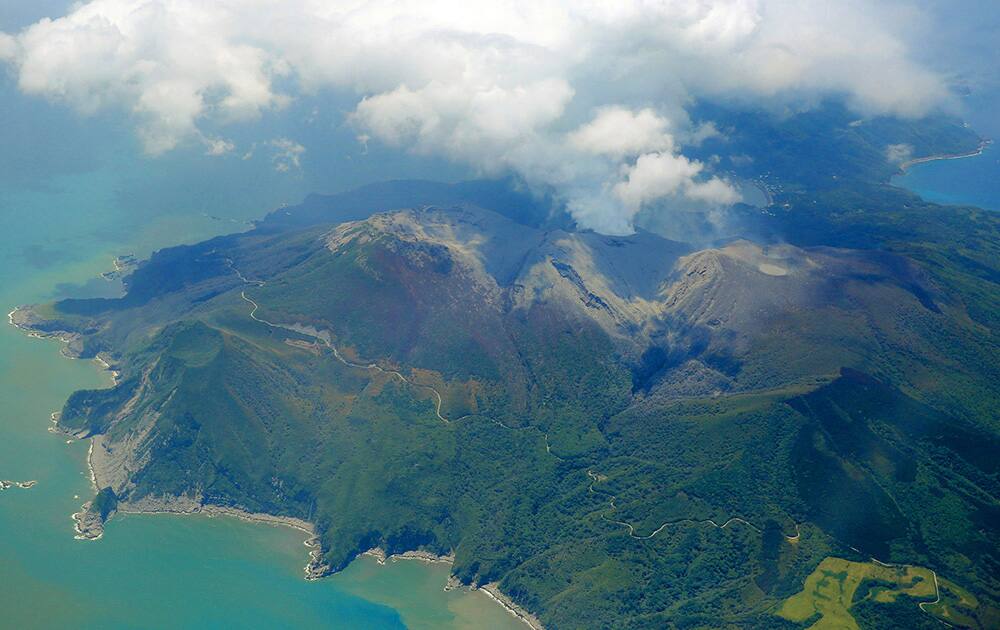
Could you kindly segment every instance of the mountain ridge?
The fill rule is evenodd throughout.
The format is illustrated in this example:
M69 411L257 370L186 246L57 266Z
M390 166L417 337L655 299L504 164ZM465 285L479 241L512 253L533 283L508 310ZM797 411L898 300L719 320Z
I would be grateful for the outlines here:
M14 311L10 320L38 334L65 336L76 357L102 357L119 373L115 388L74 393L62 411L58 427L93 440L98 484L123 505L197 497L198 505L231 507L313 522L318 542L314 564L337 570L368 549L454 554L453 574L464 584L494 584L548 626L720 625L773 626L784 622L772 614L828 555L920 564L961 582L982 598L985 620L994 604L997 528L996 475L976 447L995 440L997 385L989 290L976 284L982 262L1000 222L972 210L943 209L881 184L853 182L851 188L783 193L770 208L732 210L762 238L727 238L709 247L678 242L646 231L618 238L570 229L546 211L481 208L467 199L342 219L384 203L347 195L354 205L316 198L298 220L289 208L250 231L155 253L127 278L128 293L120 299L71 300ZM389 187L394 201L457 189L396 182ZM980 246L955 245L970 224ZM926 223L901 223L900 206ZM927 510L926 496L949 497Z

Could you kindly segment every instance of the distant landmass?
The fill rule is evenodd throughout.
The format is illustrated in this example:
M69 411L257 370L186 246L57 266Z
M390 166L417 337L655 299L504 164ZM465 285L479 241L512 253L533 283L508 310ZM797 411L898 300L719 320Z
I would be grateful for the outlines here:
M842 627L996 627L1000 622L1000 480L996 455L1000 450L1000 215L975 208L938 206L888 183L901 166L888 147L906 146L909 158L974 151L983 140L952 119L858 119L834 102L807 113L785 116L702 104L693 111L726 131L697 151L728 155L718 167L767 191L766 207L738 204L710 224L697 213L641 216L636 234L612 237L578 229L555 200L527 194L510 181L387 182L273 211L248 231L157 252L148 261L119 260L127 293L118 299L75 299L16 308L10 322L37 335L60 337L71 357L100 358L116 375L114 388L73 393L58 418L57 429L92 442L89 460L97 495L75 516L78 536L96 539L115 512L214 511L285 522L315 535L307 577L339 571L361 553L421 553L450 560L458 583L487 587L533 625L549 627L805 627L821 622Z

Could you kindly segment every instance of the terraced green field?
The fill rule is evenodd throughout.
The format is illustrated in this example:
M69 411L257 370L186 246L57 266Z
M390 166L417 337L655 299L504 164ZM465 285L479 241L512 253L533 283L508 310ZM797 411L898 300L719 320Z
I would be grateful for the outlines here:
M991 628L998 618L998 612L995 608L981 607L977 599L967 591L950 581L939 577L931 569L906 565L886 565L875 561L857 562L829 556L806 578L803 590L785 600L777 612L778 616L796 623L806 625L812 630L857 629L861 627L871 627L871 612L886 612L890 607L878 605L896 604L909 607L908 613L912 615L918 609L926 617L912 616L919 624L928 623L932 617L952 626L971 628ZM862 619L869 622L862 626L852 613L861 608L869 609ZM891 617L885 617L883 623L888 622Z
M822 561L816 569L806 580L803 591L785 600L778 612L780 616L791 621L801 623L819 617L809 628L817 630L844 628L855 629L860 628L850 613L850 609L857 601L858 589L867 582L875 582L864 593L860 599L870 598L877 602L893 602L903 595L922 601L933 601L937 598L933 572L925 568L906 566L900 567L879 565L873 562L854 562L840 558L828 557Z

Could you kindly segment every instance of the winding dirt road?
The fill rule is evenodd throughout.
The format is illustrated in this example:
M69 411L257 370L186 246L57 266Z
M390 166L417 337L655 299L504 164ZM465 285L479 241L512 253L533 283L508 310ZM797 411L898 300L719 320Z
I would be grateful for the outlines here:
M346 360L331 340L333 335L324 331L312 332L303 326L278 324L261 318L256 315L261 305L246 295L246 290L241 290L240 297L252 307L249 313L250 318L257 322L273 328L311 337L323 343L332 353L337 360L347 367L372 371L389 375L398 379L405 384L430 391L435 399L435 416L446 425L478 415L477 414L467 414L450 420L441 413L443 402L440 392L433 386L415 383L398 371L384 368L375 363L361 364ZM547 453L559 461L566 461L552 451L547 432L535 426L511 427L498 420L484 416L487 420L505 429L513 431L536 431L540 433ZM265 281L247 279L231 260L227 259L229 266L243 283L260 287L265 286Z
M439 392L432 386L415 383L406 378L403 374L395 370L386 369L374 363L366 364L360 364L352 362L344 358L336 347L332 344L327 335L310 334L301 328L277 324L263 319L256 316L256 311L260 308L257 303L246 295L245 291L240 291L241 298L251 305L250 317L255 321L276 329L280 329L302 335L310 336L318 340L331 350L334 357L343 364L348 367L379 372L397 378L403 383L415 387L428 390L435 396L435 414L439 420L446 424L469 417L470 413L450 421L441 414L443 400Z
M345 359L331 340L332 335L324 331L312 332L304 326L278 324L256 316L261 306L246 294L246 290L241 290L240 297L251 306L249 317L257 322L273 328L311 337L320 341L329 349L337 360L347 367L378 372L397 378L404 384L428 390L432 393L435 399L435 416L444 423L448 424L472 417L477 414L467 414L450 420L441 414L443 399L438 390L432 386L415 383L398 371L384 368L375 363L360 364ZM637 540L651 540L669 526L687 523L697 523L710 525L719 529L724 529L734 524L741 524L760 534L762 529L741 517L733 517L720 524L711 519L682 519L664 522L649 535L638 535L634 526L630 523L609 518L606 513L602 513L601 518L606 521L626 528L630 537ZM498 420L482 416L487 420L507 430L516 431L532 430L540 433L544 441L546 452L559 461L566 460L553 452L549 443L548 434L536 426L512 427ZM609 498L610 512L618 510L615 504L616 496L603 491L595 490L594 486L601 478L590 469L585 472L592 480L588 490L591 494L600 494ZM245 284L261 287L266 285L265 281L248 279L233 264L230 259L229 264L239 279ZM796 523L796 535L784 537L790 542L796 542L800 539L799 525Z
M679 519L664 522L649 535L637 535L634 526L630 523L609 518L606 512L601 514L601 518L607 522L625 527L628 531L630 537L639 540L650 540L669 526L687 523L706 524L719 529L724 529L735 523L745 525L758 534L762 533L762 529L750 522L739 517L732 517L720 524L711 519ZM615 503L617 497L607 492L594 489L594 485L601 481L600 475L591 470L586 470L587 474L592 481L588 489L589 493L602 495L609 498L610 512L617 510ZM797 533L793 536L784 535L788 542L797 542L800 538L799 524L795 523Z
M941 600L938 578L936 572L932 569L924 567L931 572L935 588L935 601L918 602L918 606L922 611L932 615L937 620L946 626L951 627L955 627L926 610L925 606L938 604ZM881 566L889 568L906 568L911 565L888 563L881 561L874 557L870 557L870 561Z

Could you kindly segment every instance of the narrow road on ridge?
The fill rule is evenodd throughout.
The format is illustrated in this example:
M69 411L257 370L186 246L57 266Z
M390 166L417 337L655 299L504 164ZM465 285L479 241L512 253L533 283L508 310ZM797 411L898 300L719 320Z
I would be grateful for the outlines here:
M476 414L467 414L451 420L442 415L443 398L437 389L429 385L415 383L398 371L384 368L375 363L360 364L350 361L343 357L339 350L332 342L332 335L324 331L313 332L302 326L276 324L255 315L261 306L246 294L246 290L241 290L240 297L252 307L249 313L250 318L257 322L273 328L311 337L322 342L339 362L348 367L378 372L397 378L403 383L411 386L428 390L433 394L435 401L435 416L444 423L449 424L478 415ZM512 427L498 420L484 416L487 420L507 430L516 431L535 430L543 436L546 452L559 461L565 461L553 452L549 443L548 434L536 426ZM247 279L234 264L228 259L229 266L243 283L260 287L265 286L265 281Z

